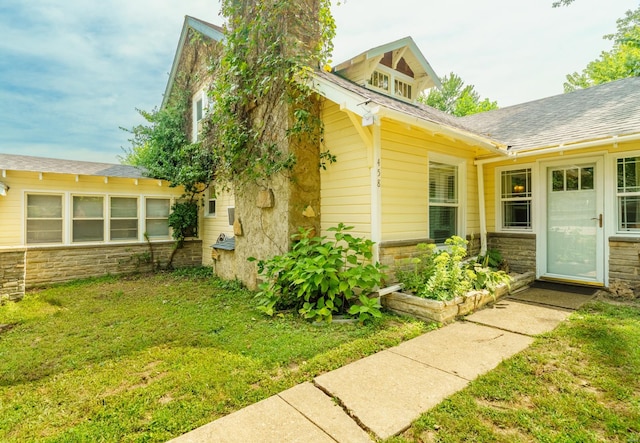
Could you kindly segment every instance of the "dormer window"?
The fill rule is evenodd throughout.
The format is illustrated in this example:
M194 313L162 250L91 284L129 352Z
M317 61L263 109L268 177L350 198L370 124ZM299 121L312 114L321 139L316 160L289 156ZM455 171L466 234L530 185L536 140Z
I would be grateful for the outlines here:
M369 80L368 85L371 89L375 89L392 96L409 101L413 99L414 82L412 78L405 74L387 67L383 65L379 65L377 69L373 71Z
M398 96L406 98L410 100L412 99L412 85L397 79L394 79L394 93Z
M370 81L370 85L376 88L382 89L383 90L389 92L389 75L386 74L379 71L374 71L371 77Z

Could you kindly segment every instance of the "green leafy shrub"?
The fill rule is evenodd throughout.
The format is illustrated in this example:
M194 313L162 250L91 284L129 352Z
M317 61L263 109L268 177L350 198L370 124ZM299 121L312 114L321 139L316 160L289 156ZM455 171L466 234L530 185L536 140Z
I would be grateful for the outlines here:
M295 243L289 253L258 262L258 271L264 280L256 297L261 311L271 316L278 310L295 309L304 317L311 320L331 321L334 314L342 314L358 318L362 323L381 316L379 301L375 298L371 299L367 296L375 287L379 286L383 276L382 267L377 263L371 263L373 241L356 237L346 232L354 228L341 224L328 230L334 233L334 240L323 237L310 237L310 230L301 229L294 237Z
M457 236L453 236L445 241L446 248L437 248L435 244L422 244L417 246L422 252L421 256L410 260L413 265L413 269L407 271L403 270L396 270L396 276L403 285L405 289L420 297L441 300L449 300L462 295L473 289L479 290L486 289L492 294L501 283L509 283L511 279L504 271L497 271L484 265L484 260L464 263L467 252L466 247L469 241Z

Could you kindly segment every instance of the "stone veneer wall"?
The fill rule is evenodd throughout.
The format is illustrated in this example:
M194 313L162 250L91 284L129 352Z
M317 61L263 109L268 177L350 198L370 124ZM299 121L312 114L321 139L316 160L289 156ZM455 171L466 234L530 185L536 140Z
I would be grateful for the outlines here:
M536 234L514 233L497 233L493 232L487 234L487 247L490 249L497 249L502 255L507 262L511 271L518 273L523 273L536 270Z
M46 247L29 247L26 251L26 269L24 287L29 288L49 284L70 281L75 279L112 274L121 274L150 271L152 266L148 259L149 249L148 245L143 243L135 244ZM173 267L201 266L202 262L202 240L192 240L184 242L184 247L177 251L173 261ZM173 241L152 243L154 261L162 266L167 263L173 247Z
M25 289L25 249L9 249L7 250L0 250L0 301L6 299L13 300L17 300L23 297Z
M611 291L621 296L634 297L640 296L640 238L618 237L609 237L609 287Z

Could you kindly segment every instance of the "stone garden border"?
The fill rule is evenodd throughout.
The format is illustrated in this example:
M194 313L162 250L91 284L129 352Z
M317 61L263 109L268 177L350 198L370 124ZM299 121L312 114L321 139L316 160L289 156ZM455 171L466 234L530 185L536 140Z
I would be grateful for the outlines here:
M473 291L449 301L440 301L418 297L409 293L395 292L381 295L381 302L382 306L398 314L413 316L423 320L444 323L452 322L458 317L466 315L491 302L528 285L536 279L533 272L511 275L513 279L509 287L501 285L496 289L495 296L490 294L487 290Z

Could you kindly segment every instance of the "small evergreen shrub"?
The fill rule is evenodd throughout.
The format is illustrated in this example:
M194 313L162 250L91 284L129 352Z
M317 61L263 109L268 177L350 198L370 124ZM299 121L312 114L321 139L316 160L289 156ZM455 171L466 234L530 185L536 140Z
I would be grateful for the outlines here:
M336 227L328 229L334 233L334 240L323 237L310 237L310 230L301 229L294 237L295 243L289 253L258 262L258 271L264 280L257 295L258 309L268 315L274 315L278 310L295 309L306 319L320 321L331 321L334 315L341 314L356 318L361 322L366 322L381 316L379 300L368 296L381 283L383 276L381 264L371 263L373 241L356 237L346 232L354 228L341 223Z

